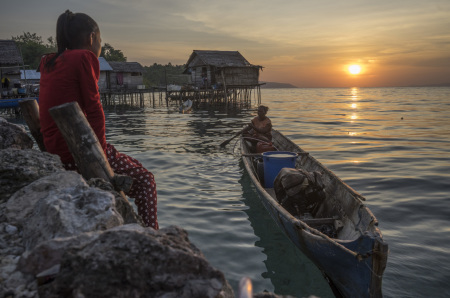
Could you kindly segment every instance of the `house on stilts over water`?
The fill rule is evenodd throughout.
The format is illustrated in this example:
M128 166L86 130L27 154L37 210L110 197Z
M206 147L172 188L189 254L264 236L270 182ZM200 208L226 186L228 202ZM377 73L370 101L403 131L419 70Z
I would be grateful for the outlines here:
M139 62L128 62L106 61L103 57L99 57L100 68L99 89L103 105L108 106L124 105L144 107L145 105L145 95L149 95L150 102L154 107L156 102L155 93L159 96L159 101L162 102L162 95L163 90L159 90L159 88L146 88L143 81L143 75L145 71L144 67Z
M25 70L25 66L23 60L20 49L14 40L0 40L0 82L1 80L0 89L0 112L11 112L16 114L20 114L19 101L29 96L36 96L39 90L38 85L39 82L37 78L37 84L33 85L27 77L31 72L36 73L34 70Z
M189 76L190 80L190 84L178 90L172 90L168 86L167 91L167 98L171 100L179 100L183 101L189 99L198 104L224 104L227 106L240 106L244 105L251 106L252 102L256 105L261 103L261 98L259 78L259 71L262 70L262 66L252 65L237 51L194 50L187 61L184 74Z
M0 89L0 99L21 97L18 93L20 87L22 90L21 79L21 74L20 70L24 67L22 57L19 49L14 40L0 40L0 78L1 82ZM25 95L25 90L22 94Z

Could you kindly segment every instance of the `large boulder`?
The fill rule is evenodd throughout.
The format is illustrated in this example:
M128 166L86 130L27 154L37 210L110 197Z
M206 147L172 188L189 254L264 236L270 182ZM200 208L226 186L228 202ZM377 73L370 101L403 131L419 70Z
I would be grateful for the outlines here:
M16 224L23 228L23 236L26 241L26 249L30 249L40 242L54 238L72 236L80 233L108 229L123 224L123 219L115 208L115 198L111 193L95 188L90 187L78 173L71 171L63 171L40 179L25 187L12 196L6 205L6 215L8 222Z
M59 157L55 155L50 154L31 149L22 150L9 148L9 149L0 150L0 184L1 188L0 197L0 202L5 201L14 193L23 187L40 178L47 175L58 172L65 171Z
M33 141L28 135L24 127L23 126L14 124L7 121L4 118L0 117L0 149L14 148L17 149L31 149L33 146Z
M21 258L18 268L23 274L31 274L40 276L43 283L48 282L39 287L39 296L44 297L66 297L70 296L83 297L225 297L234 297L233 291L221 272L211 266L200 251L189 241L186 230L173 226L158 231L135 224L129 224L103 231L82 234L67 239L61 238L43 242Z
M118 193L114 188L112 184L100 178L92 178L87 181L89 186L98 188L109 192L114 195L115 199L115 207L118 213L120 213L122 217L125 224L134 223L138 223L144 225L141 218L134 210L127 198Z

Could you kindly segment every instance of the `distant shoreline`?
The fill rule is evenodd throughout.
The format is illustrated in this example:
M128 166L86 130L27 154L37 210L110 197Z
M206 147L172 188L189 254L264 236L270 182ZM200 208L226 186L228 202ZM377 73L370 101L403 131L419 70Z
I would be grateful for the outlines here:
M298 88L298 87L288 83L269 82L261 82L260 83L265 85L261 85L261 88Z
M450 83L435 84L425 85L420 85L398 86L378 86L374 87L362 86L358 86L336 87L305 87L307 86L298 87L294 85L288 83L270 82L265 82L261 81L260 84L264 84L260 86L262 87L261 88L273 89L290 88L350 88L354 87L361 88L404 88L425 87L450 87Z

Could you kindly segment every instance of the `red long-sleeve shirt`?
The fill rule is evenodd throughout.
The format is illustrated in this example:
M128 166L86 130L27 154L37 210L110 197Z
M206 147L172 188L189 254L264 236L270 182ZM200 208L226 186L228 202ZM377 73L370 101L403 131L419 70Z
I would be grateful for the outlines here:
M41 75L40 84L39 104L41 131L43 135L45 147L48 152L59 155L63 163L68 163L74 161L65 141L48 111L51 108L66 103L76 101L84 113L90 125L97 136L104 151L106 151L105 122L105 118L98 89L98 83L100 72L99 61L95 54L88 50L67 50L56 59L53 69L48 72L45 68L46 63L53 55L43 56L40 68Z

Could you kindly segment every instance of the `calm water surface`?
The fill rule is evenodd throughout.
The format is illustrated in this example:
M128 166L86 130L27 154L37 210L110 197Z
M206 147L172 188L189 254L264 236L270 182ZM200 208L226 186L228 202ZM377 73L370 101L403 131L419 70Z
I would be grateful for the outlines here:
M352 187L365 196L369 207L378 219L382 233L390 248L390 253L383 281L384 297L450 297L450 259L450 88L315 88L311 89L262 89L262 102L270 108L268 114L275 127L327 166ZM219 148L219 144L241 128L256 115L256 109L251 109L228 113L217 110L203 111L197 110L190 114L179 114L175 108L158 107L133 110L108 110L107 115L107 139L120 150L136 157L155 174L158 187L158 210L160 226L178 225L188 230L191 241L200 248L212 265L224 272L234 289L243 275L251 278L256 292L267 290L280 294L304 297L311 295L333 298L333 294L317 269L277 228L262 205L237 153L236 143L232 142L225 148Z
M391 250L383 281L384 297L450 297L450 259L450 88L314 88L310 89L262 89L262 102L270 108L268 114L274 126L332 170L353 188L365 196L367 204L379 221L379 226ZM200 248L212 265L222 271L235 290L240 279L244 276L251 277L255 292L266 290L279 294L307 297L311 295L322 297L334 297L319 271L278 229L262 205L238 155L236 143L232 141L226 148L219 148L219 144L240 129L256 115L256 108L227 113L217 110L203 111L197 110L189 114L180 114L175 107L152 107L143 109L106 109L108 141L121 151L137 158L155 174L158 190L158 212L160 228L176 224L186 229L192 242Z

